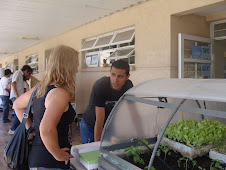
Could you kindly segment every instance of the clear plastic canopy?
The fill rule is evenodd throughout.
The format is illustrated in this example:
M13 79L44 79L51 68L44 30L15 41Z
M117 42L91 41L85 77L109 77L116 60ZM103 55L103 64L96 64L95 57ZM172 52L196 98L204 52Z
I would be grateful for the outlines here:
M226 111L226 80L222 79L154 79L142 83L132 88L122 96L113 109L105 125L102 137L101 146L109 146L121 143L130 142L134 139L147 139L156 137L161 132L161 128L163 127L178 104L183 99L187 99L183 105L179 108L178 112L173 118L171 122L175 122L182 119L193 119L200 120L204 117L210 119L217 119L226 118L226 115L224 111ZM165 97L162 102L160 102L161 97ZM199 108L204 108L207 106L205 110ZM167 104L164 100L167 99Z
M193 119L198 120L206 119L211 120L217 120L225 124L226 124L226 80L222 79L157 79L144 82L128 90L119 100L111 112L105 124L101 139L101 145L100 150L103 157L117 164L136 169L133 165L129 164L118 157L120 150L123 154L125 148L132 146L137 146L138 142L144 139L148 141L150 145L154 146L152 157L149 165L152 165L154 156L165 130L169 123L174 123L183 120ZM157 136L159 137L157 141Z
M155 80L150 80L142 83L136 86L130 90L126 92L126 95L130 95L146 97L169 97L174 98L189 99L198 100L213 101L226 102L226 80L224 79L153 79Z

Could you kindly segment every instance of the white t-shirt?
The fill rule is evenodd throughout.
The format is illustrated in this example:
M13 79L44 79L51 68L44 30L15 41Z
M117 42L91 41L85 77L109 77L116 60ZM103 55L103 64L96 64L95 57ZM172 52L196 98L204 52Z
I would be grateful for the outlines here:
M24 89L26 93L29 89L29 86L27 82L25 80L24 82Z
M7 89L8 88L9 80L9 79L3 76L0 81L0 95L7 96L9 96L9 92L4 89Z
M15 82L16 82L16 88L19 95L20 97L24 92L24 87L23 72L20 70L18 70L13 74L12 79L12 83ZM16 97L16 95L13 89L12 84L11 86L10 99L14 97Z

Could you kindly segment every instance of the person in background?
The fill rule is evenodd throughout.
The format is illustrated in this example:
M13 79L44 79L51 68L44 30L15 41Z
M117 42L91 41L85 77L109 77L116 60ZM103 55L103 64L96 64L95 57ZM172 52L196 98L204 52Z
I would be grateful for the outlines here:
M23 76L24 84L24 93L28 91L29 89L29 85L27 81L28 80L31 78L31 75L27 75L29 76L24 77L26 76Z
M24 93L24 83L23 76L27 77L28 76L32 74L33 70L29 65L24 65L21 70L17 70L14 74L13 73L11 86L10 98L12 102L13 104L15 100ZM10 129L8 133L10 134L14 134L15 130L18 126L20 123L16 115L14 115L14 119Z
M83 115L83 117L80 123L80 130L81 140L82 144L87 143L93 142L100 141L101 136L104 125L111 111L115 104L122 95L129 89L133 87L132 83L129 79L130 73L129 75L130 68L127 62L122 60L118 60L112 63L110 73L110 77L103 77L96 81L93 86L88 105Z
M6 69L4 73L4 76L1 78L0 83L0 97L2 101L3 107L3 123L7 123L12 122L8 119L9 111L9 101L10 85L9 78L11 74L11 70L7 69Z
M70 102L75 96L75 80L78 69L79 61L78 56L78 52L67 46L62 45L57 47L51 52L46 72L38 85L33 98L33 119L35 126L34 131L30 134L29 139L34 135L28 161L30 170L53 169L69 169L70 165L70 159L72 156L70 153L71 144L69 138L69 126L73 121L76 114ZM34 88L19 97L13 104L16 114L21 122L29 100L34 89ZM26 129L30 128L32 122L30 118L28 118L26 124Z

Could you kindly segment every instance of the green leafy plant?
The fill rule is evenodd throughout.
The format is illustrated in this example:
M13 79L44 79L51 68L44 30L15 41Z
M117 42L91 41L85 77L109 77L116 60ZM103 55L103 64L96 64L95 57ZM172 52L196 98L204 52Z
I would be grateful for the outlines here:
M197 162L190 157L189 158L189 159L192 163L192 164L194 168L197 164Z
M137 146L143 146L144 145L146 147L146 145L148 145L148 141L146 139L143 139L137 143ZM145 145L144 144L145 144Z
M200 167L202 166L198 166L198 169L202 170L206 170L207 169Z
M218 140L214 145L214 150L216 150L218 152L226 155L226 130L223 138L223 140Z
M137 146L143 146L147 148L149 154L150 148L148 146L148 141L145 139L140 140L137 144Z
M188 146L193 147L195 147L203 145L219 143L219 141L220 141L224 140L226 129L226 125L225 125L218 121L210 121L206 119L205 119L201 121L191 120L183 120L174 124L170 124L167 128L164 135L170 139L183 143L184 143Z
M161 151L164 153L164 162L166 159L167 154L169 154L170 149L167 145L164 144L159 145L159 149L161 149L157 152L157 156L160 156ZM160 151L160 150L162 150Z
M186 170L188 169L188 162L191 161L192 163L193 169L197 164L197 162L190 157L180 157L182 158L178 159L177 164L178 162L178 167L181 167L181 162L184 161L185 161L185 165L184 163L183 166Z
M148 153L150 149L148 146L148 141L145 139L141 139L143 140L138 140L138 144L137 142L136 148L133 146L130 147L125 149L124 152L127 152L126 157L129 159L132 155L133 159L133 161L136 165L138 163L144 165L144 161L140 156L140 151L137 147L140 146L144 146L148 149ZM153 167L151 167L151 170L155 170L155 168ZM148 169L148 166L147 167Z
M156 170L153 166L149 169L152 170ZM148 166L147 165L144 169L144 170L148 170Z
M211 163L210 170L215 170L217 168L221 170L225 170L224 169L220 164L218 161L214 160L212 160Z
M127 152L126 156L129 160L129 156L130 158L132 155L133 159L133 161L136 165L138 163L144 165L144 161L141 157L140 159L140 153L139 149L135 148L133 147L135 146L131 146L131 147L125 149L124 152Z
M160 156L162 151L164 154L164 162L166 160L166 156L169 155L169 157L172 153L172 151L176 153L177 153L174 149L170 147L165 144L160 144L159 147L158 151L157 149L156 155L159 156Z

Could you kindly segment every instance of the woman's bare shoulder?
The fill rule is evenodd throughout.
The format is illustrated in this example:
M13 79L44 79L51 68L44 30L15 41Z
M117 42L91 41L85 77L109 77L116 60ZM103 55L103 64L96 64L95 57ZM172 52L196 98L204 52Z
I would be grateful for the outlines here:
M68 100L70 99L70 95L69 94L65 89L57 87L57 88L52 89L48 94L46 98L48 101L48 99L61 100Z

